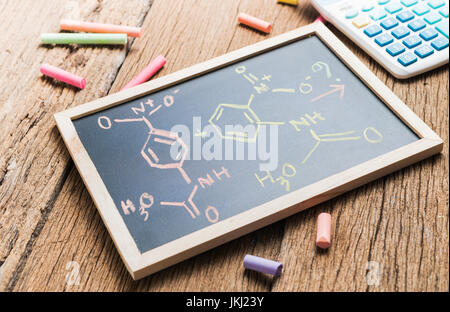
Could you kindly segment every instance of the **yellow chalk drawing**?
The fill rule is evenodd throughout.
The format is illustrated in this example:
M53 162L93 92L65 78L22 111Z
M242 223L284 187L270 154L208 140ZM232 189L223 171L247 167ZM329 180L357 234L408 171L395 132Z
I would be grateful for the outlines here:
M241 75L249 82L253 85L254 85L254 90L259 94L266 92L270 90L270 87L268 86L264 83L260 82L258 87L256 84L260 79L255 75L251 73L246 73L246 67L244 66L239 66L235 68L235 72L240 75ZM264 74L262 78L261 79L262 80L270 82L272 76L270 75Z
M305 164L310 157L319 146L321 142L331 142L344 141L357 140L361 139L361 136L348 136L355 133L357 131L350 131L341 133L337 133L327 134L318 135L311 129L310 131L312 136L317 142L307 155L302 162L302 164Z
M274 122L267 121L263 122L257 122L257 124L264 125L283 125L286 123L284 122Z
M239 74L241 74L245 72L246 71L246 67L244 66L240 66L236 68L235 67L235 72Z
M295 93L295 89L291 88L279 88L277 89L273 89L272 92L275 93Z
M217 130L222 139L229 139L244 142L255 142L257 138L260 129L260 125L284 125L286 122L270 121L261 121L260 119L253 109L250 107L255 96L254 94L251 94L247 104L219 104L210 118L208 122ZM242 111L243 121L246 125L254 125L256 131L252 132L245 130L246 126L242 125L243 129L242 131L224 131L224 134L218 124L222 119L227 117L223 117L224 112L228 112L230 110L235 110ZM201 135L200 130L197 130L197 134L194 135L198 136ZM229 123L225 123L225 125L229 125Z
M219 104L210 119L209 118L209 123L216 129L220 136L224 139L228 139L246 142L252 142L256 141L257 134L260 127L258 122L261 122L259 118L250 106L255 96L252 94L249 99L247 105L241 104ZM249 137L247 132L243 131L230 131L223 133L221 128L216 124L221 118L224 111L229 109L238 110L242 111L242 114L248 122L250 124L255 124L255 132L253 137Z
M313 90L312 86L311 84L302 82L303 83L300 83L299 87L299 91L303 94L308 94L312 92Z
M332 75L331 72L329 65L327 63L320 61L313 64L312 67L313 72L321 71L321 70L325 69L327 78L331 78Z
M300 125L301 126L306 126L308 127L312 125L310 124L317 124L318 121L315 120L317 120L324 121L325 119L322 115L321 113L314 112L312 116L308 114L304 114L304 117L301 117L299 121L295 120L292 120L288 122L297 130L295 131L301 131Z
M279 182L282 187L284 186L286 191L289 192L290 190L290 183L288 179L296 175L296 168L292 165L288 163L284 163L282 169L282 175L279 177L275 179L269 171L265 171L266 173L265 177L261 177L256 173L254 173L255 176L259 183L260 183L261 187L265 187L264 181L269 180L272 184L276 182Z
M203 138L205 138L207 135L206 131L201 131L198 129L197 129L195 134L193 135L198 137L199 136Z
M290 177L292 177L296 175L296 170L294 166L288 163L287 163L283 165L282 170L282 175L289 178ZM288 170L292 171L291 172L289 175Z
M383 135L376 129L372 127L369 127L365 129L363 133L364 137L365 138L367 142L374 144L379 143L383 140ZM368 131L371 131L377 135L379 137L376 139L370 139L368 136Z
M268 179L272 182L270 183L274 183L275 180L274 179L269 171L266 171L266 176L265 176L261 178L259 176L257 173L254 174L256 178L261 185L263 188L264 186L264 181Z
M265 84L264 83L260 83L260 86L255 86L254 88L258 93L259 94L263 93L261 92L266 92L271 89Z

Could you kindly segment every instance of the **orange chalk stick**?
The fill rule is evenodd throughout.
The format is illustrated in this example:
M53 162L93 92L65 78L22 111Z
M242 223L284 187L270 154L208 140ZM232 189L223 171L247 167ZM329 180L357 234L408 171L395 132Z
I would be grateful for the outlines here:
M265 21L247 14L245 13L239 13L238 18L239 23L243 24L256 29L258 30L266 33L270 33L272 26L271 24Z
M317 223L317 227L316 246L320 248L325 249L329 247L331 243L331 215L327 213L322 213L318 215Z
M117 25L110 24L96 23L87 22L72 20L64 19L60 21L60 29L65 30L85 32L98 33L123 33L129 36L134 37L140 37L142 34L142 30L140 27L136 27Z

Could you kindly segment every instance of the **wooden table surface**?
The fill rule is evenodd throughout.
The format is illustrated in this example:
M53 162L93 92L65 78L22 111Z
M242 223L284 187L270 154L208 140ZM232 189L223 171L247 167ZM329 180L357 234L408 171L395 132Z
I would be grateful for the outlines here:
M443 153L350 192L344 195L228 243L136 282L128 274L74 165L55 125L53 114L117 91L157 55L165 55L168 61L159 77L312 22L318 15L307 0L301 0L298 7L277 4L275 0L131 0L127 1L113 0L47 0L25 1L5 0L0 2L0 205L0 291L449 291L449 160L448 156L449 120L449 72L447 66L405 81L396 80L344 36L328 25L374 73L446 142ZM144 36L131 42L125 48L63 46L47 47L38 45L41 32L58 32L61 18L143 26ZM246 253L278 260L286 266L281 278L271 279L242 269L242 259ZM88 82L86 89L80 91L40 76L39 67L44 61L83 76ZM316 216L323 211L331 212L335 232L331 249L325 252L316 250L314 243ZM272 34L265 35L237 25L237 15L241 10L274 23Z

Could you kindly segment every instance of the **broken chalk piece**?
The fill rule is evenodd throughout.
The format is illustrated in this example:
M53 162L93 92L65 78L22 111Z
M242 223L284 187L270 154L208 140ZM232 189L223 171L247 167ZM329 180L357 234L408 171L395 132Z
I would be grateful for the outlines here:
M264 273L270 274L275 276L279 276L281 273L283 266L281 263L274 261L255 256L250 255L246 255L243 262L244 268Z
M329 247L331 243L331 215L327 213L322 213L318 215L317 223L317 227L316 246L320 248L325 249Z
M41 36L41 43L44 44L94 44L117 45L125 45L127 42L127 34L105 34L83 33L42 33Z
M136 86L145 82L148 80L160 70L166 63L166 59L162 56L157 56L147 67L131 80L128 84L124 86L121 90L123 90Z
M242 12L238 14L238 19L239 23L243 24L261 31L266 33L270 33L272 26L271 24L265 21Z
M313 21L315 22L319 22L324 23L327 21L321 16L320 16Z
M283 3L293 5L298 5L298 0L277 0L278 3Z
M64 82L73 86L77 87L83 90L86 84L86 80L85 79L81 77L61 69L51 65L47 64L43 64L40 68L40 72L45 75Z
M76 31L96 33L119 33L126 34L132 37L140 37L142 34L142 29L139 27L126 26L100 23L96 23L65 19L60 21L60 29L63 30Z

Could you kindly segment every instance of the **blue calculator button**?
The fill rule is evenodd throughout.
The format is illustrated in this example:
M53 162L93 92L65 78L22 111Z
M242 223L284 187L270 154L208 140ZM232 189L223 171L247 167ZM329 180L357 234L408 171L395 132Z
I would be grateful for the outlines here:
M406 50L404 46L401 44L397 42L387 47L386 50L391 56L396 56L402 53Z
M429 12L430 10L431 9L423 4L422 4L415 6L412 11L416 14L416 15L421 16Z
M426 27L426 23L422 20L420 19L416 19L408 24L408 27L415 32L416 32Z
M401 2L404 6L409 7L416 4L419 1L417 0L401 0Z
M413 19L414 19L414 14L409 11L404 11L396 16L398 20L404 23Z
M387 30L391 29L395 27L399 24L397 20L395 18L391 17L388 18L383 20L380 24L383 28Z
M422 40L416 36L410 36L403 40L403 44L410 49L415 47L421 44L422 42Z
M388 34L383 34L374 39L375 41L379 46L383 47L393 42L394 39Z
M345 16L347 19L351 19L356 17L358 14L358 10L354 9L350 9L345 12Z
M373 37L381 33L382 32L382 28L380 26L376 25L371 25L364 29L364 32L367 36L372 37Z
M440 10L439 11L439 12L443 17L448 18L449 18L449 8L447 7L445 7Z
M385 6L385 9L388 13L393 14L398 12L402 10L403 9L402 5L398 2L394 2Z
M419 34L421 38L427 41L428 41L437 37L438 35L438 33L435 29L431 28L427 28L427 29L423 31Z
M370 12L370 17L375 21L381 20L382 19L386 17L387 15L386 11L382 9L377 9L379 10L376 10L371 13Z
M439 51L444 49L448 47L449 45L449 40L445 38L441 37L440 37L437 39L430 43L433 47L434 48Z
M397 39L400 39L405 37L409 35L410 33L410 32L407 27L401 26L399 27L398 27L392 31L392 35Z
M436 9L440 7L445 5L445 1L443 0L430 0L429 2L428 0L428 5L434 9Z
M409 53L404 54L398 58L398 61L404 66L408 66L412 64L417 61L417 57L413 54L408 52Z
M434 24L440 21L441 21L442 17L438 13L434 12L432 12L428 14L424 17L424 19L429 25Z
M414 51L416 55L417 55L421 58L424 58L434 53L434 51L431 47L427 45L424 45L418 48Z
M364 12L368 12L372 10L373 8L374 10L374 5L371 3L366 3L362 6L361 10Z
M437 30L448 39L449 37L449 21L447 20L441 22L435 26L436 30Z
M390 0L379 0L378 3L380 5L384 5L390 2Z

